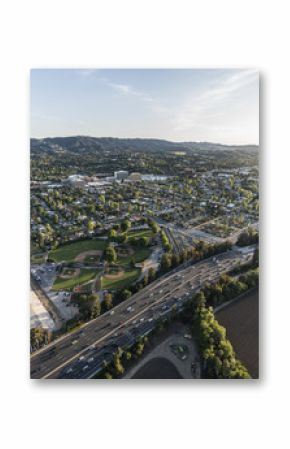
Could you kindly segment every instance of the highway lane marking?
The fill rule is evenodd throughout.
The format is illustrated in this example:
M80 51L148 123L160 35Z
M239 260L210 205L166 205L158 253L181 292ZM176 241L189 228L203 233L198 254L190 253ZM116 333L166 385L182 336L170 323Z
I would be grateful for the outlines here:
M114 334L124 326L125 326L129 323L134 320L145 312L152 307L152 304L143 309L120 325L116 327L111 331L104 336L97 340L91 343L89 346L93 346L99 344L100 342ZM90 348L88 347L79 352L75 355L62 364L55 368L44 376L42 377L43 379L47 378L55 372L59 370L72 361L77 358L81 354L85 352ZM171 295L172 291L171 291L157 301L154 302L154 306L160 302L169 295ZM177 288L173 290L174 292ZM187 282L186 280L184 283Z
M179 268L161 278L148 287L146 291L142 290L136 299L136 295L128 299L129 300L116 306L115 310L121 307L125 309L128 303L132 304L132 300L136 302L146 297L148 298L148 293L153 290L153 291L160 290L160 287L166 282L173 282L177 280L181 281L173 291L183 288L185 283L193 280L193 278L200 276L199 271L207 267L207 269L211 268L216 265L213 262L213 257L218 257L222 264L226 264L230 261L234 262L241 259L241 255L235 250L230 253L221 253L220 255L209 258L196 263L196 264L187 266L182 269ZM91 346L97 342L100 342L107 338L124 326L124 327L136 318L150 309L155 306L155 307L167 298L173 292L171 291L146 307L141 309L139 312L107 334L97 340L93 343L87 343L88 347L83 350L79 351L63 364L50 371L44 378L47 377L60 368L76 358L80 354L86 351ZM93 327L97 319L101 319L103 320L109 316L103 313L103 315L90 322L86 323L75 331L75 334L83 332L83 328L91 324L93 329L89 328L89 332L97 331ZM66 338L71 342L71 340L75 335L72 334L66 335L54 342L49 346L53 346L57 349L57 345L61 339ZM196 270L199 272L189 279L188 280L188 275L193 274L191 273ZM186 276L186 280L182 281L177 278L176 274L183 278ZM32 356L38 355L43 351L39 351ZM48 346L47 345L43 350L47 350ZM201 286L199 284L195 289Z
M142 309L136 314L117 327L113 330L94 342L92 343L87 343L88 347L80 351L65 362L49 372L41 378L46 378L64 366L68 364L73 360L77 358L80 354L87 351L89 347L95 345L100 342L107 338L124 326L124 327L132 321L147 311L152 308L153 305L156 306L163 301L170 295L174 292L178 290L183 288L186 283L198 276L196 275L192 278L191 276L190 280L186 277L186 279L181 283L179 283L177 287L169 292L158 300L155 300L153 304L148 305L148 306ZM188 267L187 272L187 276L191 274L192 267ZM196 289L200 286L196 286L195 289Z
M192 266L182 269L178 269L178 268L169 274L165 274L162 278L158 279L152 284L147 287L141 291L137 293L127 300L115 306L114 309L115 310L122 306L129 304L134 300L138 300L137 295L141 296L140 300L144 294L145 296L147 292L150 292L155 289L159 289L161 285L169 279L175 276L176 272L182 271L182 272L190 268L195 267L204 262L205 260L198 262ZM68 334L64 335L60 337L56 340L47 345L30 355L31 360L43 352L47 350L51 347L55 346L61 341L72 338L75 333L80 332L87 326L94 324L96 320L100 320L105 318L109 316L110 312L109 311L96 318L84 324L74 331ZM154 283L157 282L158 286Z
M127 300L115 306L114 309L115 310L125 305L125 308L129 304L134 300L142 299L143 295L146 297L147 292L154 292L155 289L159 289L162 285L173 277L174 278L176 274L180 272L184 273L185 272L190 271L210 262L214 256L210 257L212 258L205 259L187 267L182 268L178 267L171 272L166 274L147 287L141 291L137 293ZM55 341L54 341L35 352L30 356L31 360L43 352L56 345L65 339L69 339L73 337L77 332L81 332L84 328L95 323L95 321L103 319L109 316L110 312L109 311L96 318L84 324L74 331L68 334L64 335L60 337ZM135 296L138 295L138 298Z
M80 351L62 364L55 368L41 378L43 379L47 378L57 371L61 369L68 364L77 358L81 354L89 350L91 346L98 344L115 333L119 330L151 308L152 308L153 304L155 305L161 302L167 297L177 290L190 280L186 279L177 287L158 300L153 303L149 305L133 316L120 325L116 327L111 331L104 336L97 340L93 342L86 348ZM200 284L194 288L196 289L200 288ZM188 273L190 275L190 269ZM219 278L216 275L215 278ZM191 266L187 268L192 268ZM226 272L227 270L223 271ZM121 305L124 303L120 304Z

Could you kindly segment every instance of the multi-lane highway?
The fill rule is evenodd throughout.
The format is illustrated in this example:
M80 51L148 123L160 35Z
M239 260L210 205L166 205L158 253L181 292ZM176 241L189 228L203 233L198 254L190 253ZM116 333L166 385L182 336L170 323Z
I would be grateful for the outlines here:
M31 378L89 378L101 370L105 361L110 362L113 354L119 346L123 348L130 347L139 337L150 333L155 326L157 320L171 313L173 307L180 309L193 292L197 290L206 282L212 282L219 278L221 274L231 270L235 266L251 257L251 252L244 254L238 250L233 250L207 259L196 264L177 269L158 279L142 290L110 311L84 325L76 331L62 337L35 353L31 357Z

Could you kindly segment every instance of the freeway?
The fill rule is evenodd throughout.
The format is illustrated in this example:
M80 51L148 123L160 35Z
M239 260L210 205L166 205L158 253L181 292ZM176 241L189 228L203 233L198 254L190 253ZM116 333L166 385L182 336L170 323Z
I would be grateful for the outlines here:
M131 346L138 338L151 332L159 319L164 318L171 312L173 307L181 309L188 298L206 282L213 282L219 278L221 274L228 272L235 266L249 259L252 253L244 254L236 248L224 253L204 260L193 265L189 265L173 271L161 277L117 306L112 310L85 324L75 331L62 337L31 355L31 378L89 378L102 369L104 362L110 362L113 354L119 347L126 348Z

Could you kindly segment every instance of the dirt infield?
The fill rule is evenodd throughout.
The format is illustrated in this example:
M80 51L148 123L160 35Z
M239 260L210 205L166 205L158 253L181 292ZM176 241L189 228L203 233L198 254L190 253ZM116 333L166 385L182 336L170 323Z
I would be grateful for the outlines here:
M118 257L124 258L125 257L133 256L135 253L134 249L129 247L119 246L117 247L116 248L116 252L117 250Z
M102 255L102 251L98 250L90 250L81 253L76 256L74 260L77 262L84 262L86 258L86 257L91 256L98 256L100 259Z
M119 268L116 267L116 273L104 273L103 275L106 279L110 280L114 280L122 278L124 276L124 272L125 272L123 269Z
M72 268L65 268L63 273L58 276L63 279L68 279L79 276L80 274L80 268L70 269ZM74 272L72 273L67 273L65 272L69 270Z

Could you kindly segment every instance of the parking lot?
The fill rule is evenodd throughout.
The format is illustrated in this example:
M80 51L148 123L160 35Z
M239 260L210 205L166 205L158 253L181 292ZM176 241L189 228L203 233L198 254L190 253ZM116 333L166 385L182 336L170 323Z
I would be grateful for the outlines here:
M58 273L57 274L58 266L54 263L49 264L42 264L36 268L32 268L31 272L35 280L38 284L41 289L45 292L48 297L58 310L60 317L64 320L68 320L74 317L78 312L78 308L70 302L71 297L71 293L63 291L57 292L51 290L51 288L54 283Z

